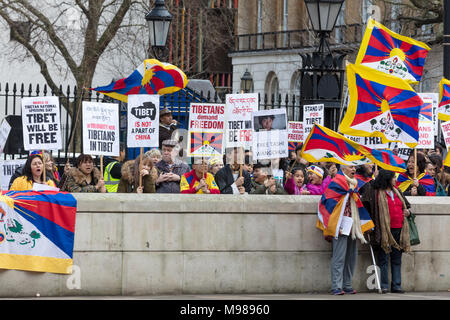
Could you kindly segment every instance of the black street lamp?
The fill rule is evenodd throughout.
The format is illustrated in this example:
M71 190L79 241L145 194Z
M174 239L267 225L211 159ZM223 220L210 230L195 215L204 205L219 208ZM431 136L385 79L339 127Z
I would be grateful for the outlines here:
M152 10L146 14L145 18L148 24L149 31L150 45L151 49L153 50L153 54L157 57L154 50L156 49L161 50L165 50L170 25L173 18L170 12L166 8L164 0L156 0L154 6Z
M304 0L313 29L320 39L318 49L312 53L301 53L302 61L302 68L299 70L300 74L300 105L324 103L325 107L325 126L332 129L336 129L338 125L335 120L338 113L335 109L339 109L342 97L344 78L344 74L343 61L346 54L333 55L328 43L328 39L335 26L336 21L345 0Z
M245 93L249 93L253 91L253 78L247 68L244 74L241 78L241 92Z

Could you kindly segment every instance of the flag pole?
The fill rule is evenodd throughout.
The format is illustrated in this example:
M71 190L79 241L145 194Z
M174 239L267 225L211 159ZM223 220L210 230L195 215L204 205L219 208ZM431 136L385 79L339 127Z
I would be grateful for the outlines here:
M139 187L142 187L142 175L141 173L143 165L143 147L140 147L140 154L139 171Z
M101 177L102 179L104 175L103 172L103 155L101 155L100 158L100 169Z
M417 165L417 150L418 149L414 148L414 179L418 178L417 177L417 169L416 171Z

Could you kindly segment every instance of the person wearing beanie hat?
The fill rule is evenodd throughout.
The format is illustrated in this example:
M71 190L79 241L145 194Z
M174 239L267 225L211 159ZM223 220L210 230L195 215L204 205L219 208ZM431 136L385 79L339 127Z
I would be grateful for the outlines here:
M322 195L324 191L330 182L331 181L331 177L326 175L324 171L320 166L316 165L312 165L307 168L308 179L308 183L306 184L306 188L309 192L310 195Z

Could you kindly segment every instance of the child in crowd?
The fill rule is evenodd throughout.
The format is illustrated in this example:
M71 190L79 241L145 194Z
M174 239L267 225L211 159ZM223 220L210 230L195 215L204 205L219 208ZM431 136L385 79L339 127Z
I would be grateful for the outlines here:
M303 169L299 167L295 167L292 172L288 171L286 171L286 181L284 187L286 192L291 195L309 195L310 193L306 188L305 183L304 185L306 175L304 169Z
M309 192L309 194L314 195L322 195L324 191L330 182L332 177L328 176L323 176L325 175L324 170L320 167L316 165L312 165L307 168L308 176L308 183L306 184L306 188Z

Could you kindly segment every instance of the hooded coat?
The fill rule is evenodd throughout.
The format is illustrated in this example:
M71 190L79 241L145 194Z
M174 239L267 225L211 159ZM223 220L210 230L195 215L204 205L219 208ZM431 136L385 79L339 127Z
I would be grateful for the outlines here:
M75 193L83 192L90 193L95 193L100 191L96 187L97 184L101 177L100 171L98 168L94 167L91 173L91 183L88 183L85 175L78 167L74 167L70 170L69 174L61 187L61 191L65 191Z
M122 165L122 175L119 184L118 188L117 193L136 193L135 185L134 164L135 160L129 160ZM155 182L153 178L151 173L145 176L144 176L142 180L142 184L144 188L143 193L155 193L156 191L155 186ZM156 168L152 167L152 172L156 171Z

